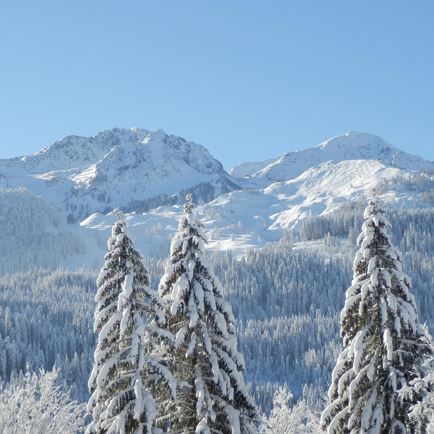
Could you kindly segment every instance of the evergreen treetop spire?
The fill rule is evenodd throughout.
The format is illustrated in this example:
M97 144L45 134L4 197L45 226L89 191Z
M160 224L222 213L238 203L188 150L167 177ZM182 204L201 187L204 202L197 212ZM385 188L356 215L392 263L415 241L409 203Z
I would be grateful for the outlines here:
M124 221L123 216L123 215L122 211L118 208L114 210L115 215L116 217L116 221L118 222L122 222Z
M193 201L193 197L191 193L187 194L185 199L184 209L186 214L191 214L192 211L195 205L194 205Z

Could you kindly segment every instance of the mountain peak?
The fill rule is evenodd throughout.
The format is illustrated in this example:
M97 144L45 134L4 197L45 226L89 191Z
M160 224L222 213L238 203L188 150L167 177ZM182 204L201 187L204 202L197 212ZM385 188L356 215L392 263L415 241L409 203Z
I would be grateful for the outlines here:
M48 172L54 170L68 170L85 166L103 159L111 150L119 147L126 148L138 144L151 144L158 147L167 143L191 143L180 137L169 135L161 129L153 131L137 127L129 128L120 128L116 127L99 132L93 136L89 136L69 135L61 139L33 154L22 157L18 159L25 165L27 170L35 173Z
M59 209L65 209L71 220L84 217L95 211L105 211L120 206L125 210L142 210L168 203L175 203L183 198L186 192L193 192L198 202L208 201L223 193L239 187L224 170L222 164L217 160L201 145L188 141L181 137L166 134L162 129L151 131L140 128L113 128L99 133L91 137L85 137L72 135L54 143L35 154L11 160L0 160L0 184L8 186L23 185L43 196L48 196Z
M233 168L231 172L233 176L245 177L247 176L263 182L276 181L283 181L295 178L309 168L328 161L337 162L349 160L374 160L380 162L386 166L400 168L412 171L434 171L434 164L420 157L403 152L389 143L379 136L359 131L350 131L326 140L314 147L298 151L288 152L272 160L268 160L262 163L250 163Z
M399 151L399 150L390 144L381 137L379 136L364 132L354 131L349 131L345 133L331 138L319 144L316 148L327 149L345 149L358 148L362 147L366 149L389 149Z

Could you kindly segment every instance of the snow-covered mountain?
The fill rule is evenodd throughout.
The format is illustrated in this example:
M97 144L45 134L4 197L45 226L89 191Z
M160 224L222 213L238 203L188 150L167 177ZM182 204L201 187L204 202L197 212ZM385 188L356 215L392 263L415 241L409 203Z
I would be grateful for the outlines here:
M288 153L262 163L247 163L233 169L230 176L222 166L204 147L160 131L152 132L141 129L115 129L98 134L94 138L68 137L31 156L0 161L0 183L6 187L24 186L68 216L69 221L81 221L80 226L74 224L74 230L85 240L86 254L64 261L65 265L98 264L102 259L110 227L114 220L113 208L122 208L132 234L143 253L152 256L166 256L169 242L177 226L184 194L190 190L199 204L198 211L204 223L211 249L220 250L230 249L242 253L253 247L262 247L268 242L277 241L290 229L295 229L305 217L332 213L350 202L365 200L374 187L389 206L417 208L434 206L434 163L403 152L376 136L364 133L350 132L323 142L319 146L301 151Z
M388 143L380 137L366 133L351 131L327 140L315 147L293 152L286 153L274 159L265 161L261 163L245 163L231 169L230 173L236 177L250 177L263 182L283 181L297 177L310 168L329 161L336 163L347 160L375 160L382 163L386 166L421 172L434 172L434 163L425 160L420 157L406 153Z
M434 164L419 157L404 153L378 137L363 133L351 132L326 141L316 147L303 151L291 153L264 163L264 167L260 168L260 163L246 163L230 173L245 176L238 184L251 186L223 194L215 199L199 206L198 211L205 226L211 250L230 250L241 253L255 247L263 247L266 243L279 240L288 229L294 229L307 216L330 214L349 202L365 200L375 188L389 206L416 208L434 206ZM162 206L144 213L134 213L126 216L134 236L147 254L164 254L175 230L182 206ZM83 229L107 232L115 218L113 214L95 213L81 223Z
M174 204L188 191L193 192L199 202L207 202L221 194L239 187L225 171L221 163L214 159L204 147L176 136L168 135L161 130L153 132L142 129L115 129L103 132L93 137L70 136L32 155L0 161L0 187L26 187L67 213L70 221L85 218L94 211L107 212L118 206L129 211L143 211L162 204Z

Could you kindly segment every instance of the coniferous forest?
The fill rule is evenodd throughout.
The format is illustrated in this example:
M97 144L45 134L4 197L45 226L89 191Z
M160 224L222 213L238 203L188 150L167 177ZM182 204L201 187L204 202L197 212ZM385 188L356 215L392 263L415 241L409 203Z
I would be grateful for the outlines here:
M102 270L83 269L72 272L65 269L45 270L41 269L4 275L0 278L0 371L3 381L0 403L4 433L8 426L20 426L32 432L55 432L61 425L67 432L204 433L383 433L429 433L433 403L431 359L434 302L432 264L434 253L434 211L402 209L389 214L380 202L358 203L327 216L306 218L298 229L290 232L280 241L236 259L229 253L207 254L206 241L189 196L167 260L144 259L135 247L120 213L112 231Z

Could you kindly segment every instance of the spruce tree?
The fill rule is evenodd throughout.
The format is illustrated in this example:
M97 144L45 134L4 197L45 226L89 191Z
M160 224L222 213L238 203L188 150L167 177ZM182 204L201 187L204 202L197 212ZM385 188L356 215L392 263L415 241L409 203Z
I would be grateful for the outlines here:
M332 375L332 383L328 392L329 404L322 414L322 426L330 434L393 434L426 433L426 418L422 416L416 421L409 415L412 409L424 396L424 363L432 357L430 338L418 318L416 302L411 290L410 278L402 271L401 254L393 245L389 234L390 224L377 200L371 200L365 211L362 231L358 239L359 249L355 257L353 268L354 274L351 287L346 291L345 305L341 313L341 334L344 349L339 356Z
M165 301L168 312L168 327L175 340L174 346L170 350L170 366L179 383L176 399L169 410L170 418L169 433L224 434L248 434L256 432L257 416L256 407L248 392L243 378L244 362L242 355L238 352L235 322L230 305L223 298L221 285L204 258L204 246L206 242L201 225L194 215L191 195L187 195L186 202L177 233L171 242L171 253L160 283L159 293Z
M92 421L88 428L87 433L154 433L157 406L154 395L163 393L168 387L176 388L168 369L162 362L161 343L166 334L161 328L165 321L163 304L156 292L148 288L148 276L142 258L135 248L126 231L126 225L119 217L113 227L104 264L97 280L96 306L94 328L98 335L97 345L94 356L94 365L89 381L90 398L88 409L92 416Z

